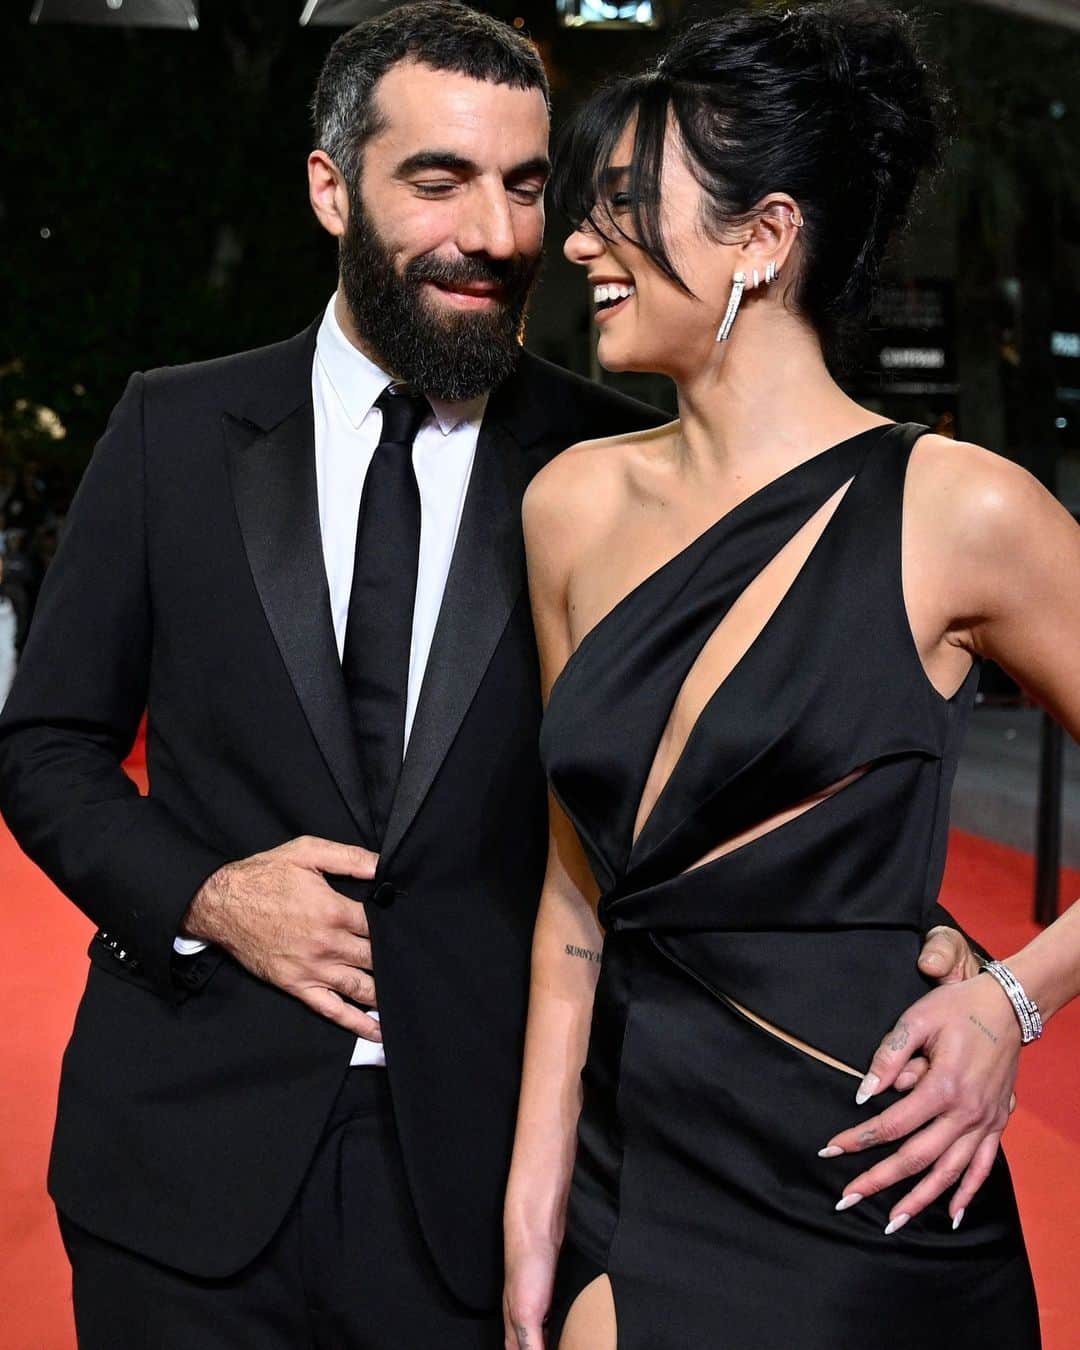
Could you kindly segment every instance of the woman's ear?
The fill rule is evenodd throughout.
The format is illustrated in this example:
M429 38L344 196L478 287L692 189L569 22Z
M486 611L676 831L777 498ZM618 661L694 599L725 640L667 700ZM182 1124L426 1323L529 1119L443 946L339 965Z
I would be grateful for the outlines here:
M794 199L787 194L775 193L768 196L758 204L748 225L748 236L741 248L740 266L750 278L756 272L763 278L768 270L779 276L789 260L804 222L801 211Z

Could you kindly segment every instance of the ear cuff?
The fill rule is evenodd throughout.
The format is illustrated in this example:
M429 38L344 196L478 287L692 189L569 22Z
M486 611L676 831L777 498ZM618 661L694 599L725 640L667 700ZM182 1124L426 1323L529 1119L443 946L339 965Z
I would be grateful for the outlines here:
M732 288L726 310L716 338L718 342L728 340L733 325L746 289L755 289L763 283L767 285L780 277L780 270L774 261L768 261L763 274L757 269L753 269L750 278L742 271L736 272L733 277Z

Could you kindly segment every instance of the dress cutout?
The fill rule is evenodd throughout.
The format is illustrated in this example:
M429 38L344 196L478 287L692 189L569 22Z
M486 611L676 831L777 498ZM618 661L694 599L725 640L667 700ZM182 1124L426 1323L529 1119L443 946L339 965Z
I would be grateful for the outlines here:
M1033 1289L1007 1167L1001 1156L955 1234L944 1197L890 1238L883 1231L899 1189L837 1214L833 1208L846 1183L891 1148L828 1161L815 1157L828 1138L897 1098L890 1091L857 1108L851 1075L772 1035L759 1018L845 1065L864 1066L899 1014L930 987L915 966L944 870L951 783L978 676L974 668L952 698L943 698L926 677L908 622L901 580L902 504L907 463L924 426L888 425L863 432L805 461L743 501L625 596L582 640L552 687L540 741L551 788L578 832L600 888L605 944L595 1001L567 1226L546 1338L553 1347L575 1296L601 1273L611 1278L621 1350L984 1350L990 1344L1033 1350L1040 1344ZM701 708L653 801L639 812L672 711L699 656L745 589L835 496L835 508L781 600ZM818 796L812 804L717 857L716 848Z

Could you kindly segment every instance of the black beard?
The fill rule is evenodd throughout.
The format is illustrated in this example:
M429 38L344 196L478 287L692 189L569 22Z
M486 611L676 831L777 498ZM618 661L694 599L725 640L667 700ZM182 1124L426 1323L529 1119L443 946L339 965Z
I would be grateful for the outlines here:
M519 358L525 311L541 260L516 257L506 261L478 256L451 262L429 252L411 260L399 275L393 257L363 206L358 191L350 194L350 221L340 245L340 283L357 332L384 369L426 395L450 401L468 399L493 389L513 371ZM447 312L428 303L421 289L426 281L452 287L494 283L502 289L501 303L486 312Z

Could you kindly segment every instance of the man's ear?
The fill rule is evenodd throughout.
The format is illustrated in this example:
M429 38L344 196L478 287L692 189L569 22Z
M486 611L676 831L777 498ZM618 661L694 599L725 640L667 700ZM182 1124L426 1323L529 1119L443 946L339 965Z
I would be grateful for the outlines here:
M323 151L318 149L311 152L307 162L310 204L319 222L335 239L344 236L348 227L349 207L348 191L342 174L332 159Z

